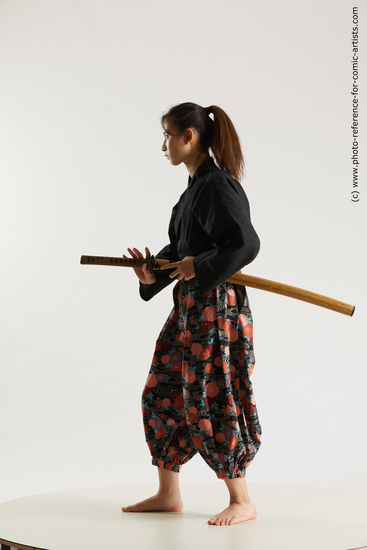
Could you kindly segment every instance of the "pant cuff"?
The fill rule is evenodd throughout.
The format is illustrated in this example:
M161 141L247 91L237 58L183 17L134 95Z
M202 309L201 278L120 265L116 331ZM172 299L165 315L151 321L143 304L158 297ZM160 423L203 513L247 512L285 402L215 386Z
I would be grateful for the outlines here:
M182 464L177 464L170 462L164 462L164 461L160 459L152 458L152 465L168 470L173 471L179 473L182 467Z
M245 474L246 473L236 472L232 475L229 473L225 473L215 472L219 480L220 479L224 479L222 480L229 479L234 479L246 477Z

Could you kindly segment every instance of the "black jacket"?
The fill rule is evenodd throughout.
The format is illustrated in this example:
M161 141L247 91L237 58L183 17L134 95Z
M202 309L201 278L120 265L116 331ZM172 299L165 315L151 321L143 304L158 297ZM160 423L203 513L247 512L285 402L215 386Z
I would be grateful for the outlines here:
M172 261L182 260L185 256L194 256L195 275L200 287L207 292L219 285L243 267L253 261L257 255L260 247L260 241L251 223L248 199L240 183L228 174L216 166L213 159L209 157L198 168L192 178L189 176L187 188L173 208L168 232L170 241L155 257ZM169 271L155 271L156 282L150 285L140 283L140 295L146 302L176 279L169 279Z

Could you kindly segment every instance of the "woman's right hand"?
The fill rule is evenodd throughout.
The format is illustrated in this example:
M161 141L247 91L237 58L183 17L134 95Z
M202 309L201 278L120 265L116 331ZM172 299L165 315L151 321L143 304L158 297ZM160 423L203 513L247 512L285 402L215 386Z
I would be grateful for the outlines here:
M148 268L146 263L140 268L133 268L135 273L139 279L143 284L153 284L156 280L154 273L149 273ZM127 248L128 251L133 258L138 259L144 259L143 254L136 248L131 249ZM149 250L146 246L145 251L146 255L146 259L149 259L151 255ZM122 256L127 259L127 255Z

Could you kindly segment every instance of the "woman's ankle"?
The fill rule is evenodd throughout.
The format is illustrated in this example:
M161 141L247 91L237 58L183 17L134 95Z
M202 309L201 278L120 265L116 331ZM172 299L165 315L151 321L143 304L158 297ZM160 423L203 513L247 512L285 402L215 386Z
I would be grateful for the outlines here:
M244 478L225 479L226 484L229 492L230 498L230 503L247 504L252 503L248 492L247 487L246 479Z
M180 495L179 478L179 474L170 470L166 470L162 468L158 468L159 484L158 494L173 495L177 494Z

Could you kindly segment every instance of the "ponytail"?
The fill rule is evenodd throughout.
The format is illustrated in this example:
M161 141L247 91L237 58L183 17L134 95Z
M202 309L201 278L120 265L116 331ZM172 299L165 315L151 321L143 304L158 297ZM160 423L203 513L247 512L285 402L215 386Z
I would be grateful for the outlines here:
M211 144L211 149L215 158L216 162L221 169L232 175L235 179L239 180L242 178L244 170L244 161L239 138L237 133L231 120L225 112L219 106L211 106L206 109L207 114L213 113L214 117L213 124L213 128Z
M161 122L164 129L166 121L177 128L181 134L188 128L193 128L198 132L201 146L202 152L207 152L210 147L217 165L223 170L233 176L236 180L240 180L243 176L244 170L244 161L239 138L232 122L228 116L220 107L213 105L209 107L205 108L193 103L184 103L173 107L161 117ZM213 119L208 115L213 114Z

